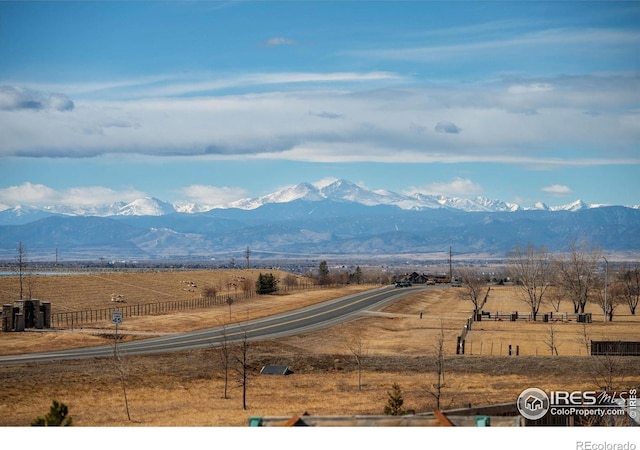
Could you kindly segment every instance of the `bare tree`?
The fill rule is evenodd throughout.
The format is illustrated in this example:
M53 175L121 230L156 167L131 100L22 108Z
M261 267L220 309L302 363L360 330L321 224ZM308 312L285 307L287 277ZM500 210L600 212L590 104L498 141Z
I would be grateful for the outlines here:
M22 241L19 241L16 248L16 256L15 260L19 276L19 288L20 290L19 295L19 299L22 300L23 298L23 282L27 267L27 250Z
M551 275L552 275L551 262L546 248L542 246L536 249L534 245L530 244L523 250L518 244L509 255L509 262L508 269L516 284L520 288L521 298L524 302L528 304L534 320L536 320L537 314L544 298L545 293L550 285Z
M367 353L363 330L360 326L356 326L355 331L348 341L346 345L349 351L353 357L356 365L358 376L358 390L362 391L362 385L363 361Z
M611 286L607 285L605 280L597 279L594 282L591 292L590 300L599 306L608 322L613 320L614 311L616 307L624 302L624 298L622 286L619 284L615 284Z
M441 409L442 390L444 386L444 379L445 375L444 370L444 355L445 349L444 345L445 339L444 326L441 319L440 326L440 333L437 335L435 345L434 345L436 357L435 365L436 373L436 383L431 385L427 390L428 393L433 396L436 402L436 408L437 410Z
M550 287L545 295L545 299L548 304L552 307L555 312L560 312L560 305L562 301L563 297L562 293L556 288Z
M637 306L638 306L640 299L640 269L637 265L632 268L627 268L626 265L623 265L617 275L615 282L616 285L620 287L620 292L625 302L628 306L631 314L635 315Z
M253 278L247 277L242 280L242 288L244 295L245 298L249 298L252 297L251 293L255 291L255 281Z
M586 351L586 355L589 355L590 351L590 348L591 336L588 330L586 322L582 322L582 333L580 337L581 341L580 343L585 346Z
M288 288L292 288L296 287L297 283L297 277L293 274L288 274L284 276L283 281L283 285L287 287Z
M569 248L569 256L565 259L560 259L556 261L557 284L563 295L572 301L574 308L574 313L584 313L585 307L593 293L591 293L596 283L598 262L600 258L600 251L595 248L588 248L587 243L583 241L578 244L571 242Z
M594 384L600 389L607 391L612 391L621 386L624 378L623 374L624 363L625 365L624 357L619 356L607 351L604 355L591 356L592 366L592 375ZM612 350L615 343L611 341L610 346Z
M213 286L206 286L203 288L202 295L203 297L209 299L214 299L216 296L218 292L218 288L217 288Z
M222 342L219 347L216 348L222 367L224 374L224 399L228 399L228 384L230 363L231 349L227 337L226 327L223 323L221 332L222 334Z
M27 292L26 292L28 300L29 299L34 299L35 297L36 278L37 277L33 276L33 272L32 268L28 268L26 274L26 279L25 277Z
M462 268L457 271L462 285L462 290L459 291L459 296L462 300L471 301L474 306L474 317L484 306L488 298L490 287L486 289L486 293L483 298L482 294L485 290L487 283L486 278L477 271L470 268Z
M243 330L242 338L239 346L238 353L236 357L237 366L236 370L238 377L238 381L242 389L242 400L243 410L247 410L247 392L249 373L251 368L248 360L249 346L248 338L246 330Z
M551 354L552 357L555 353L555 355L558 356L558 352L557 347L558 347L557 340L557 334L555 328L555 324L551 323L549 326L549 334L547 339L545 339L545 342L550 350Z

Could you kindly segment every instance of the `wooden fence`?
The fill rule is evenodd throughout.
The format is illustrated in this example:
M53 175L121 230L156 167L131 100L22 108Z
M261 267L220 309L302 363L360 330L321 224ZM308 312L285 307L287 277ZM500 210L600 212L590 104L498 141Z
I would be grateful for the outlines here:
M591 341L591 355L596 355L601 356L605 355L614 356L640 356L640 341Z
M557 321L558 322L565 322L574 321L580 323L592 323L592 313L555 313L551 312L549 313L538 313L536 316L536 321L545 322ZM496 312L480 311L474 318L475 321L489 320L500 321L533 321L533 313L509 312Z

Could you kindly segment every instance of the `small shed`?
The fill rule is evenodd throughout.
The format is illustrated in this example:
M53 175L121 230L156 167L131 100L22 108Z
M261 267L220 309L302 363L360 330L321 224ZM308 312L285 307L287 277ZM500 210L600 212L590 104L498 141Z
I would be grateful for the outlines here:
M266 365L261 369L260 374L271 375L288 375L293 373L293 371L289 369L287 365Z

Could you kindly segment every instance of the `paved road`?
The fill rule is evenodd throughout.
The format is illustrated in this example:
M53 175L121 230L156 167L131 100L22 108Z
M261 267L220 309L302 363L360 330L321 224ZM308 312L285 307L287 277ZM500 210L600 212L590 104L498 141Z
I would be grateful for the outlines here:
M270 339L298 334L332 326L351 320L364 310L375 310L423 287L400 288L384 287L379 289L351 295L297 310L268 317L224 326L118 344L118 350L124 355L136 355L160 353L210 347L220 346L225 340L229 343L245 340L250 341ZM107 357L114 355L114 345L100 346L30 354L0 356L0 365L61 360Z

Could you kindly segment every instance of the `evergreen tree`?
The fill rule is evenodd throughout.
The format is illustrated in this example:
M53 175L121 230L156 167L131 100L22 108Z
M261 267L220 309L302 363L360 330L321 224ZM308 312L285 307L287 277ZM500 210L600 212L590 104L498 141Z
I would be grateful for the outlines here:
M328 266L326 261L322 261L319 265L318 274L319 284L323 285L328 283L329 275L329 271Z
M388 403L384 410L384 414L387 415L397 416L406 414L403 405L404 402L400 386L396 382L392 386L392 390L390 393L388 390Z
M40 417L34 420L31 425L34 426L72 426L72 418L68 417L68 408L65 404L61 403L56 400L53 400L49 413L43 417Z
M256 282L256 293L261 295L266 294L270 294L278 291L277 285L278 281L274 275L270 273L268 274L264 274L260 273Z
M359 266L357 266L353 275L353 278L356 284L361 284L362 280L362 272Z

